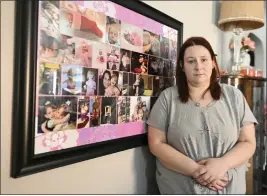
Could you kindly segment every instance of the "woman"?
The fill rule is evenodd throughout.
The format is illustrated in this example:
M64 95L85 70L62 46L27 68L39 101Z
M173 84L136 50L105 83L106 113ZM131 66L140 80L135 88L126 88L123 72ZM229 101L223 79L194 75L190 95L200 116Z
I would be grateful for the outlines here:
M219 83L217 74L218 72L214 51L208 41L200 37L192 37L185 42L180 50L177 69L177 87L171 87L163 91L153 107L148 120L148 138L150 150L157 158L157 170L156 175L157 181L161 194L245 194L246 190L245 173L245 164L255 151L255 129L254 124L258 123L253 115L241 91L229 85Z

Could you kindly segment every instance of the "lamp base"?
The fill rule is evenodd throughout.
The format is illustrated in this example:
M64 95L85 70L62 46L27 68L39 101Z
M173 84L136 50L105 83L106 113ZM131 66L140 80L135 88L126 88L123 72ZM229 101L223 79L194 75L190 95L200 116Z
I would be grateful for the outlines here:
M233 41L234 51L233 60L233 64L231 68L231 74L235 74L235 75L240 73L241 68L240 59L240 55L241 39L241 35L243 30L240 28L234 28L233 31Z

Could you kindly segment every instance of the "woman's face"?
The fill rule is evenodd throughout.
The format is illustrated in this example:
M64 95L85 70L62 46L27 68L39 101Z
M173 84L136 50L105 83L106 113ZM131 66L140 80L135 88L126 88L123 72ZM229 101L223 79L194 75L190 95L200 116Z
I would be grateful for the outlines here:
M110 77L108 73L106 73L104 74L103 83L104 87L107 88L110 86L111 82L110 81Z
M210 52L204 47L199 45L195 45L195 46L188 47L185 51L184 60L184 71L188 81L192 84L195 85L203 84L208 83L210 82L210 78L212 73L213 65Z

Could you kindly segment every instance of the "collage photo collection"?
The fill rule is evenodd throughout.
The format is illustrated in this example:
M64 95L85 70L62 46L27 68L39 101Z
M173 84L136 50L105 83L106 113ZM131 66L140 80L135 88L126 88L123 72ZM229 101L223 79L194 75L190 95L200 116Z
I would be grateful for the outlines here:
M37 125L36 136L46 133L65 130L74 130L100 126L108 124L116 124L134 122L144 122L147 118L150 110L157 98L163 90L175 84L174 78L176 69L177 42L120 20L85 7L74 1L41 1L39 5L39 33L37 93Z

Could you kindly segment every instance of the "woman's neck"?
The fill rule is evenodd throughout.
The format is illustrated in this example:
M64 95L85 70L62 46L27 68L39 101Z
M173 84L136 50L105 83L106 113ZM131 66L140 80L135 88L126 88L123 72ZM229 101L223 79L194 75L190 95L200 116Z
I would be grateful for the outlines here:
M200 99L205 97L205 94L206 96L208 92L209 94L209 91L206 91L208 88L210 84L208 83L203 84L199 85L194 85L189 82L188 81L189 94L192 99Z

